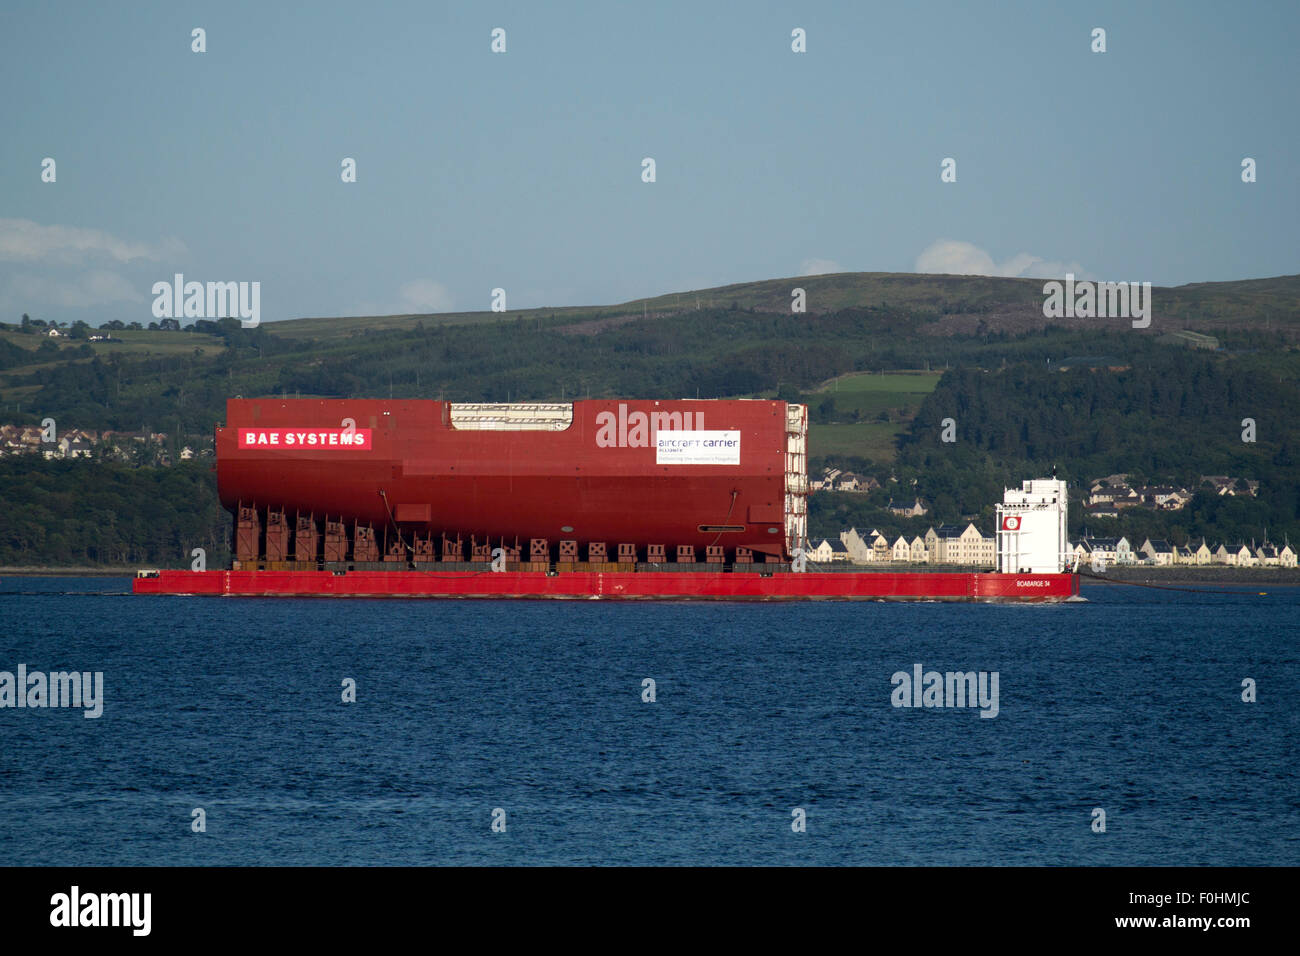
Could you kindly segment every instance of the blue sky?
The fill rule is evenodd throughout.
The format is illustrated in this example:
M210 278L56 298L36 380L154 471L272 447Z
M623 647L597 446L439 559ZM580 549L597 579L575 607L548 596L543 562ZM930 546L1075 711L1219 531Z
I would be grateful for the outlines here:
M509 308L604 303L727 283L824 271L961 271L1176 284L1300 273L1300 85L1293 46L1300 22L1296 3L647 3L5 3L0 13L0 75L5 89L0 157L0 318L151 321L152 284L182 271L189 281L261 281L262 318L487 309L493 287L505 288ZM507 53L490 52L492 28L506 29ZM342 158L356 158L357 183L340 181ZM1242 157L1256 159L1258 182L1241 182ZM791 29L807 30L807 53L791 52ZM1090 52L1092 28L1106 29L1107 52ZM944 157L957 160L957 182L939 181ZM191 52L192 28L206 29L207 53ZM642 158L655 158L657 182L641 182ZM43 158L56 160L57 182L41 182Z

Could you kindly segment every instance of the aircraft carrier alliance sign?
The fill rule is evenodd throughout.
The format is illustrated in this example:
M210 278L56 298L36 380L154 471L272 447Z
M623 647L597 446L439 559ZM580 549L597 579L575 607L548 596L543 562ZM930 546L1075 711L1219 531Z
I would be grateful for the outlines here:
M663 465L725 465L738 466L740 462L741 431L674 430L658 432L656 436L656 463Z

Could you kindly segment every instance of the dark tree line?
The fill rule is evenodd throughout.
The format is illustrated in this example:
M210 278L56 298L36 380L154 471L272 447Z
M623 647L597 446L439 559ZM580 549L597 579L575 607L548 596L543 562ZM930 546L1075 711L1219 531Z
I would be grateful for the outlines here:
M138 468L83 460L53 461L19 457L0 460L0 499L4 504L4 520L0 524L0 566L91 566L96 565L189 567L192 548L205 548L210 567L219 567L229 559L229 516L217 501L215 477L208 464L186 463L171 468Z

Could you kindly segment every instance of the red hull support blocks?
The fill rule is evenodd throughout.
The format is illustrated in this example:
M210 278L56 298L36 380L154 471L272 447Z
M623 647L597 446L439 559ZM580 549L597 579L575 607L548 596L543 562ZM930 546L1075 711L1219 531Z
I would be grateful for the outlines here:
M1073 574L1012 574L961 572L862 572L658 571L652 572L526 571L429 573L422 571L207 571L162 570L138 572L132 586L135 594L171 595L321 597L527 598L634 600L714 600L733 601L862 600L1043 603L1062 602L1078 596L1079 578Z

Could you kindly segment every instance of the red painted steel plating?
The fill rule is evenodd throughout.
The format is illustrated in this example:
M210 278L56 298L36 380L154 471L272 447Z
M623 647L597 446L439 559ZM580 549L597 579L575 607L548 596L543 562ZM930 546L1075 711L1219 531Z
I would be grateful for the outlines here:
M786 499L787 402L762 400L593 400L572 402L572 422L560 431L454 427L449 403L437 401L284 399L272 398L228 400L226 425L215 430L220 502L231 511L251 504L260 515L271 509L319 516L403 534L405 542L437 534L497 541L536 538L579 541L667 542L704 549L711 545L778 555L788 553L784 522ZM739 464L659 464L653 434L676 430L740 432ZM275 438L275 444L249 444L249 436ZM344 421L361 437L344 441Z
M239 596L332 597L521 598L647 600L859 600L1005 602L1054 603L1078 595L1079 577L1073 574L1009 574L966 572L777 572L769 575L750 571L714 572L681 572L665 571L613 572L439 571L209 571L159 570L155 576L136 577L133 582L134 594Z

